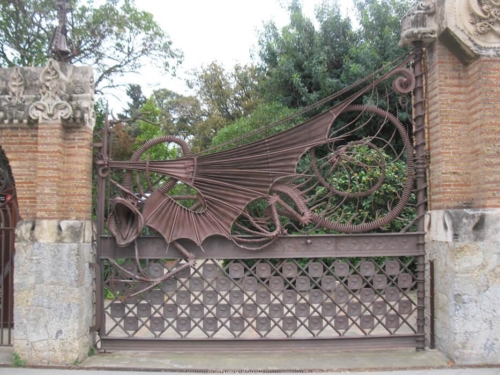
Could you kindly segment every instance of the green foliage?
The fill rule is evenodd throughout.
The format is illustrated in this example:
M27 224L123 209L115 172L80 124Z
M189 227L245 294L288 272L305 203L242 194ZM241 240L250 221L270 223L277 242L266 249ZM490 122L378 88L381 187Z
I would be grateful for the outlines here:
M114 300L116 297L112 290L107 287L104 287L104 299L107 300ZM109 265L106 267L110 267Z
M113 267L108 260L104 260L103 265L103 280L107 280L106 281L110 280L114 268ZM110 287L106 284L104 286L104 299L107 300L112 300L116 299L120 297L120 292L113 292ZM118 265L122 265L127 261L124 259L117 259L116 261Z
M219 150L234 147L264 138L285 130L300 122L303 118L297 118L292 121L267 129L256 134L238 141L237 139L257 130L262 129L266 126L296 113L296 111L276 102L264 104L257 107L249 116L240 118L231 124L226 126L219 130L212 140L212 146L217 146L230 142L226 146L216 149Z
M14 352L13 355L13 367L23 367L27 365L27 361L22 359L18 353Z
M174 135L184 140L188 140L197 134L195 128L199 122L203 121L203 115L200 102L195 96L185 96L166 89L160 89L154 91L151 99L159 111L157 120L160 125L162 130L165 134Z
M356 47L350 49L348 65L357 62L361 62L366 74L376 69L393 60L404 52L398 44L400 37L400 23L412 2L408 0L354 0L355 5L357 12L357 19L360 25L357 34L361 43Z
M342 160L339 167L331 176L325 176L327 180L333 187L342 192L357 193L369 191L383 177L383 182L380 187L371 194L362 198L350 198L334 197L329 206L339 205L330 219L345 224L349 223L356 225L376 220L379 216L384 216L399 202L402 191L402 187L406 181L407 166L405 160L397 159L384 150L381 150L385 164L385 177L382 176L381 159L380 155L372 148L363 145L351 148L349 159ZM409 204L397 218L382 228L375 230L375 232L399 232L413 221L416 217L415 202L415 195L412 194ZM328 196L329 192L325 187L320 187L315 190L316 199L321 199L322 196ZM318 230L317 234L336 233L333 231ZM322 213L319 209L317 213Z
M138 70L144 66L153 64L167 72L181 62L182 55L179 51L172 48L172 42L156 22L152 14L137 9L134 0L105 0L97 5L91 0L71 0L72 16L68 25L68 36L76 54L72 62L94 66L97 90L115 86L114 77ZM17 65L24 66L37 66L44 65L51 53L49 45L57 20L57 14L55 10L55 0L0 0L0 67Z
M135 142L135 140L130 133L128 128L124 123L119 123L114 125L112 131L112 135L110 147L111 158L114 160L129 160L132 155L134 150L133 146Z
M96 353L96 349L93 347L89 347L88 352L88 357L91 357L95 355Z
M359 42L351 47L345 58L342 80L346 82L353 82L369 74L392 61L406 52L398 45L400 37L400 22L412 2L408 0L354 0L357 20L360 26L356 33ZM387 103L385 90L390 90L390 82L384 82L378 89L379 96L377 106L388 108L404 123L408 123L411 117L411 106L401 106L392 96Z
M266 79L263 84L265 97L279 100L285 105L291 107L300 107L311 104L345 87L345 83L340 80L344 69L344 61L351 47L358 44L358 38L352 28L350 18L342 16L340 8L336 2L330 4L325 1L317 11L318 28L316 28L313 21L309 19L303 14L301 3L297 0L292 0L288 8L290 23L280 30L273 21L266 24L260 34L259 41L259 55L262 66L266 73Z
M159 136L164 135L159 126L151 124L148 121L156 123L161 113L160 109L156 105L153 97L150 97L141 108L141 112L144 113L144 117L147 121L140 120L137 124L139 128L139 131L135 139L134 149L136 150L146 142ZM161 143L152 147L142 157L144 161L147 156L149 156L150 160L166 160L172 152L165 143Z
M215 61L192 72L192 77L187 82L190 88L195 90L201 102L206 115L217 115L229 121L233 121L251 112L255 107L257 103L255 94L255 90L259 80L259 73L255 66L247 65L241 65L237 64L229 71Z
M266 100L278 101L289 107L298 108L313 104L326 97L367 76L404 53L398 45L400 29L400 20L410 5L410 0L355 0L356 9L355 20L359 25L359 29L352 26L350 17L343 16L337 1L325 1L316 10L316 22L306 17L303 13L300 0L292 0L288 8L290 23L280 30L273 21L266 24L259 37L259 49L260 67L265 73L265 78L262 83L263 95ZM402 120L408 119L409 108L399 109L395 101L385 104L386 89L390 86L390 82L378 88L378 97L380 106L388 108Z
M227 70L215 61L208 65L192 72L192 76L187 85L195 91L200 104L202 118L195 124L192 142L194 152L202 151L210 145L212 139L219 130L239 119L248 116L258 107L260 100L257 88L261 75L255 66L236 64L231 70Z
M114 139L121 140L116 146L120 151L115 151L112 157L116 160L126 160L125 156L130 155L147 141L165 135L172 135L188 142L195 134L194 129L198 122L203 121L199 102L194 96L184 96L166 89L155 90L149 98L144 98L140 86L134 85L128 85L127 94L131 100L123 113L118 116L128 123L115 125L113 131ZM177 145L173 144L164 144L154 145L143 157L143 161L148 155L150 160L162 160L171 159L181 155Z
M129 84L126 89L126 94L131 100L127 103L128 107L124 109L123 113L118 115L118 117L123 119L132 117L137 115L140 113L140 109L145 103L147 99L143 94L141 86L136 84Z

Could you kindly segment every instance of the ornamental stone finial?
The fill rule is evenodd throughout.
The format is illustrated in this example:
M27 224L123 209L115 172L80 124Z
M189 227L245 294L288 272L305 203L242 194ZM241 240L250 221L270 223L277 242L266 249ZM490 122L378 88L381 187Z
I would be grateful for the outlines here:
M20 68L16 66L14 69L14 71L10 77L8 83L9 92L6 98L7 102L12 105L16 105L22 103L24 99L23 100L23 95L25 87L25 81Z
M402 47L410 45L414 42L421 42L424 44L431 44L437 37L437 25L435 17L436 9L436 4L432 1L417 1L408 11L401 21L401 33L400 46Z

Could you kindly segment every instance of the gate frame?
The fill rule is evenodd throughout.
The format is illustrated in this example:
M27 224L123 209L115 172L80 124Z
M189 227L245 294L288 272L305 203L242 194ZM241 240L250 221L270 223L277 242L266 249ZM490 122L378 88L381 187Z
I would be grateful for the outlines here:
M414 347L418 350L425 350L425 226L426 202L426 168L424 74L422 67L423 47L422 42L414 42L413 73L415 77L415 87L413 91L414 149L415 159L417 211L417 231L410 234L380 234L376 236L388 243L399 236L408 236L414 240L414 246L411 250L382 253L373 253L366 249L360 252L324 251L299 250L293 254L273 252L274 245L270 245L267 249L259 251L259 257L253 256L233 244L229 239L213 237L206 240L205 248L210 248L210 258L205 255L204 251L189 241L179 241L189 251L195 253L198 259L215 259L224 258L239 259L292 258L293 256L315 258L328 256L333 257L394 256L416 256L417 261L416 280L416 323L417 333L413 335L358 337L360 338L346 337L299 339L225 340L209 339L128 339L100 337L101 349L117 350L124 349L158 350L167 349L187 351L232 349L237 348L241 350L265 350L275 348L278 342L281 349L324 348L349 348L376 348L383 344L386 347ZM101 278L97 277L98 298L97 302L96 325L92 328L102 334L105 318L104 299L102 295L104 273L103 260L115 258L134 258L134 249L130 246L118 249L110 236L103 233L104 223L104 205L105 177L99 175L98 179L97 254L98 268ZM289 236L280 237L278 241L287 248L296 246L297 240L307 245L319 238L334 242L340 238L357 239L367 239L374 234L354 235ZM152 259L160 257L161 248L165 249L165 241L161 237L138 238L142 250L141 259ZM95 147L101 147L102 154L107 155L108 133L104 130L102 141ZM184 259L184 254L173 247L168 257L174 259ZM165 257L163 250L161 257Z

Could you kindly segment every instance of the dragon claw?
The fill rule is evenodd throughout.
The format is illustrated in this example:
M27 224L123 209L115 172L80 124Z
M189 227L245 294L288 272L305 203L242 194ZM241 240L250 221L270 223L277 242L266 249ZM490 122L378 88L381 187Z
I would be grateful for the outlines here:
M308 212L303 213L299 220L300 225L305 226L311 223L312 219L312 215L311 212L307 211Z

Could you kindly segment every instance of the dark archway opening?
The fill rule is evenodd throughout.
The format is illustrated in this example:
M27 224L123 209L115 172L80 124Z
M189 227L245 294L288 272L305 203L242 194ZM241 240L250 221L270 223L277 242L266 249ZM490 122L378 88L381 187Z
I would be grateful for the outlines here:
M15 248L15 229L19 218L19 214L15 186L13 175L6 154L0 146L0 346L8 346L12 345L12 329L14 324L13 309L14 304L13 287L14 258Z

